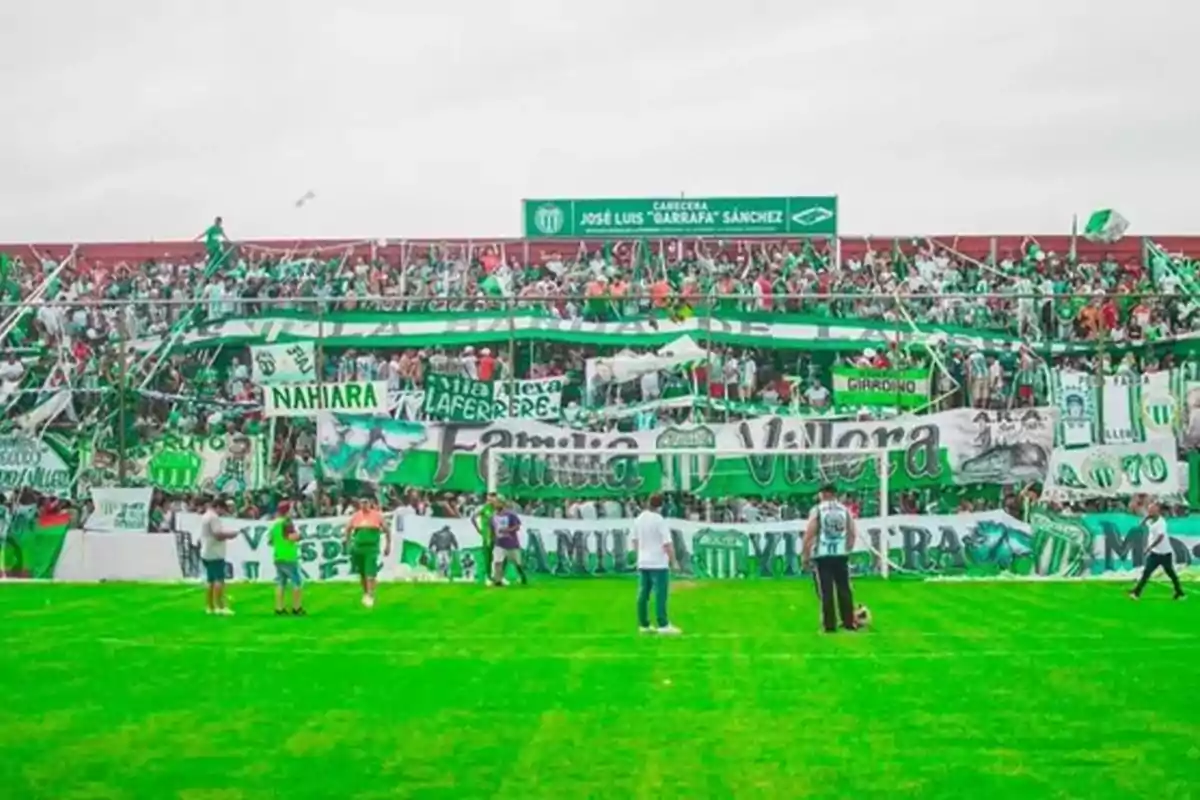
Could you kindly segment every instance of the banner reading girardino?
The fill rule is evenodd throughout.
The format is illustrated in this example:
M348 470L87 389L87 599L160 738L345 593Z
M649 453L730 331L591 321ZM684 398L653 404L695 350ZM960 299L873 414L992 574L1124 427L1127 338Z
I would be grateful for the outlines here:
M841 405L877 407L918 408L927 404L930 398L931 374L929 368L901 370L868 369L845 366L836 366L832 369L834 402Z
M867 491L878 485L876 457L854 457L855 449L889 448L891 490L978 483L1007 484L1044 479L1053 444L1054 418L1051 408L1001 412L962 409L925 416L882 420L835 420L767 415L735 423L674 427L629 433L588 433L527 420L499 420L486 425L414 423L388 419L320 416L317 445L326 477L479 493L486 491L489 452L508 447L545 449L547 457L502 458L498 486L512 495L534 497L602 497L661 491L687 491L703 497L754 496L816 491L824 482ZM695 456L654 456L651 451L664 448L696 449ZM721 456L722 449L760 449L764 455ZM805 450L839 448L846 454L814 456ZM553 455L564 447L586 451L581 455ZM795 456L766 455L780 450L793 451ZM646 451L634 457L626 453L635 449Z

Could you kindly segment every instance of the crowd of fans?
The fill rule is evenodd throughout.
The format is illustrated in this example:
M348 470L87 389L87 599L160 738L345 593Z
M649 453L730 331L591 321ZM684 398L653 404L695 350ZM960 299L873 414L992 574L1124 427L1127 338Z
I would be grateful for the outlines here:
M837 407L830 375L839 364L871 369L927 366L934 377L928 412L958 407L1002 408L1048 402L1047 367L1065 365L1095 373L1184 367L1200 377L1200 362L1153 343L1200 329L1200 320L1173 272L1135 261L1085 263L1032 246L990 264L915 240L838 264L833 249L821 243L633 242L540 256L533 264L499 248L432 247L414 258L261 249L228 243L219 220L204 234L207 254L193 259L104 265L77 258L64 268L54 259L6 255L1 270L9 317L0 366L0 392L8 424L69 388L72 406L48 425L87 433L96 447L134 452L166 432L252 434L266 429L246 347L180 352L169 347L176 331L202 322L275 313L390 312L507 312L596 321L746 314L794 315L889 322L902 331L952 326L1009 337L1015 342L995 353L942 344L929 348L893 344L827 355L773 341L754 347L709 346L705 360L664 371L644 380L590 392L584 379L587 359L614 355L614 348L497 341L460 348L323 349L320 367L326 380L386 380L404 417L422 419L420 392L430 372L509 378L565 377L562 425L592 430L648 429L674 423L735 420L762 413L888 415L897 409ZM281 500L294 500L302 516L335 515L362 489L321 480L313 423L300 419L278 424L271 461L281 467L276 485L229 498L230 512L247 518L271 513ZM890 512L926 513L1002 507L1022 516L1037 488L966 487L892 495ZM672 515L723 522L788 519L803 513L812 499L804 496L714 502L682 496L669 499ZM385 506L444 516L469 515L483 498L383 487ZM634 500L518 503L522 512L549 516L610 517L630 514ZM196 498L158 497L154 525L169 526L170 515ZM1088 355L1050 356L1048 343L1094 344ZM875 498L849 496L864 514L880 513ZM131 342L156 338L165 343L157 353L134 349ZM324 490L305 493L316 481Z

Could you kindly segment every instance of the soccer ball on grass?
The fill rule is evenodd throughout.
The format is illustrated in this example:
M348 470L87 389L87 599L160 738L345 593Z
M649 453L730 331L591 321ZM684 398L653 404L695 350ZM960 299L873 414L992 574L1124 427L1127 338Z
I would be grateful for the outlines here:
M869 628L872 618L871 612L867 606L860 604L855 611L855 616L857 627L861 629Z

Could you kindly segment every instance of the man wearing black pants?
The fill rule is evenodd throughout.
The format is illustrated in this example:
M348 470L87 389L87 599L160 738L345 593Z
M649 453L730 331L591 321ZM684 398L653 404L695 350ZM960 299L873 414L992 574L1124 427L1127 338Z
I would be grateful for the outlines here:
M1157 569L1161 567L1173 584L1174 592L1174 599L1179 600L1185 596L1173 565L1173 551L1167 531L1166 520L1162 517L1160 505L1156 502L1151 502L1145 522L1147 533L1147 550L1143 573L1130 595L1134 600L1139 599L1144 587Z
M836 493L832 485L822 488L820 504L810 512L803 543L803 558L805 565L815 564L814 575L822 607L822 626L826 633L836 632L838 613L846 630L857 630L849 570L849 555L855 545L856 533L855 523L847 508L835 500Z

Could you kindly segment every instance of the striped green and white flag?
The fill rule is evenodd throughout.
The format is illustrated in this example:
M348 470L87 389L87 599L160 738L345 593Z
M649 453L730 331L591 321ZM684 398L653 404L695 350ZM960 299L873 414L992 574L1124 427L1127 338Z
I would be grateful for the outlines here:
M1105 378L1102 400L1104 431L1103 444L1141 443L1151 440L1174 438L1180 427L1180 401L1182 389L1182 379L1174 370L1141 374L1133 373L1120 373Z
M693 539L693 553L692 564L697 577L728 579L743 576L747 573L750 548L745 534L735 530L712 530L706 529L696 534Z
M1121 239L1129 226L1129 221L1116 211L1112 209L1103 209L1092 212L1086 224L1083 235L1088 241L1111 243Z

